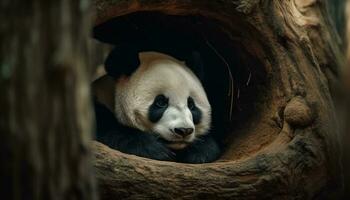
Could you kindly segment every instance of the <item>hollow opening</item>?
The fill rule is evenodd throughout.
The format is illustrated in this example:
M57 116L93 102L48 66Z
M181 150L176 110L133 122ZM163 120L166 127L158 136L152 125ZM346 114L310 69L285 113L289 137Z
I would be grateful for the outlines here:
M186 54L193 50L200 52L204 67L203 71L197 72L203 74L202 83L205 89L212 108L212 125L211 134L221 143L225 153L222 159L231 160L242 158L244 153L252 153L260 146L266 145L266 139L259 141L259 135L254 136L255 132L249 132L261 114L263 106L267 104L269 96L269 78L265 68L256 54L257 49L252 45L246 45L249 38L245 35L246 27L232 28L236 22L237 26L242 23L238 18L229 25L221 20L200 15L171 15L160 12L142 11L116 17L98 25L94 29L94 37L100 41L114 45L135 45L144 51L159 50L164 53L180 55ZM241 145L236 143L245 143L245 149L233 154ZM253 142L243 142L246 140L258 140ZM259 41L257 36L252 39ZM235 137L242 137L236 141ZM249 44L255 43L249 40Z

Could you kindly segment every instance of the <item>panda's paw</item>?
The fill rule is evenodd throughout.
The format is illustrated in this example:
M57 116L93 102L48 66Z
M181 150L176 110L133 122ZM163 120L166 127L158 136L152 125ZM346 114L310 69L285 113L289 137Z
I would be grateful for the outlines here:
M182 151L178 153L178 157L177 157L179 162L196 164L213 162L214 161L218 159L221 153L221 151L218 144L217 143L213 138L209 137L204 137L206 138L200 138L188 147Z
M148 134L143 134L145 133L141 134L138 134L132 138L129 138L129 141L125 141L119 146L119 150L125 153L136 155L142 157L158 160L167 161L173 161L175 156L174 152L173 152L162 143L159 141L157 139L154 135Z
M175 153L173 152L161 142L156 140L151 140L147 143L145 143L139 147L138 151L140 156L152 159L166 161L173 161L175 157Z

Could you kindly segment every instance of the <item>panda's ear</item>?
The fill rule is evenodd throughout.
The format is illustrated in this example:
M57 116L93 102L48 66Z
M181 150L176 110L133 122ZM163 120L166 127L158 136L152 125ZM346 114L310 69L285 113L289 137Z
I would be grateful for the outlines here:
M202 82L204 82L205 78L204 66L203 61L201 55L199 51L192 51L192 52L188 58L186 60L186 64L196 75L200 80Z
M129 76L138 68L140 64L139 53L137 49L135 48L124 46L116 46L110 53L107 58L105 62L105 69L108 75L112 76L116 79L123 75Z

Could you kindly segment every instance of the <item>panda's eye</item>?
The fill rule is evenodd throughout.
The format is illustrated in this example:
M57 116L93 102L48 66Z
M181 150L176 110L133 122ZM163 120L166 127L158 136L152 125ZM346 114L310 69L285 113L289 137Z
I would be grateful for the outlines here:
M187 102L188 106L189 109L192 110L195 108L195 104L193 98L191 97L189 97Z
M167 98L163 95L158 95L155 99L155 100L154 104L158 107L160 108L164 108L168 106L168 98Z

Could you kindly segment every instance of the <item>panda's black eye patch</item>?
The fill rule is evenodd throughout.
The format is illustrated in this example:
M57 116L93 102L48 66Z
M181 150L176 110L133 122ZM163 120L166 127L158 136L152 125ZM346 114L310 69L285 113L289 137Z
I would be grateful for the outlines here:
M168 107L169 99L163 95L159 95L155 97L154 101L150 107L149 106L148 116L150 121L154 123L158 121L162 118L163 114Z
M189 97L187 101L188 108L191 110L195 109L195 105L194 101L192 97Z
M194 101L192 97L188 97L187 104L187 105L190 110L191 111L194 124L199 124L201 121L202 117L202 113L200 109L196 106Z
M168 106L168 98L167 98L163 95L158 95L155 99L154 104L160 108L163 108Z

